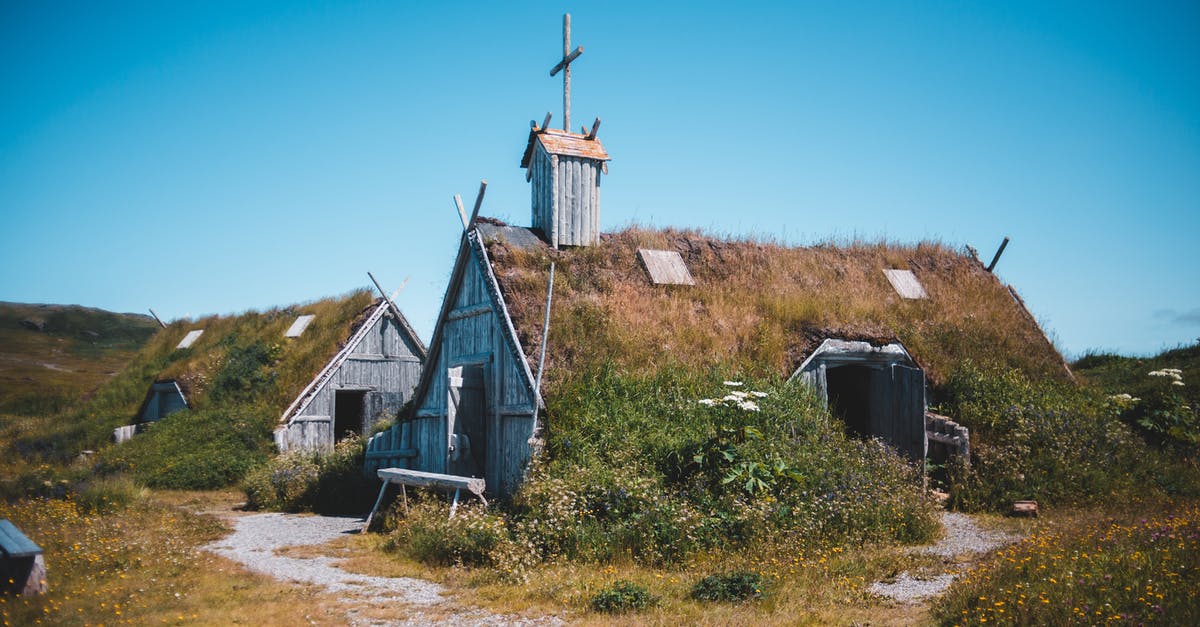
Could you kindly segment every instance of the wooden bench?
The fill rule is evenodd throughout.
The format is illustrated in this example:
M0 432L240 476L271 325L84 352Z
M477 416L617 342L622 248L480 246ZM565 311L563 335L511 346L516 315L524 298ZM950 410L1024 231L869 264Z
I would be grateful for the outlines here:
M377 475L383 482L378 496L373 508L367 517L363 528L364 532L369 526L382 501L388 484L400 484L406 513L407 513L406 486L436 488L455 491L449 515L452 519L457 509L461 490L466 490L476 496L487 507L487 501L483 494L486 486L485 480L481 478L459 476L396 468L386 468L377 470Z
M46 592L46 573L42 549L28 538L6 519L0 519L0 590L6 593L23 595L42 594Z

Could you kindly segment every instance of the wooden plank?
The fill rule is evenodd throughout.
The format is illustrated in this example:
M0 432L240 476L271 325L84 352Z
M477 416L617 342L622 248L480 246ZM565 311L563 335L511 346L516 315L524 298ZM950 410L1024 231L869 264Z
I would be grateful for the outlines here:
M285 333L285 338L299 338L315 318L315 315L311 314L305 314L297 317L293 323Z
M453 309L448 316L449 320L453 321L490 313L492 311L490 303L483 303Z
M637 254L639 259L646 270L652 283L656 285L696 285L687 267L679 253L675 251L644 249L638 249Z
M476 495L482 495L486 486L485 480L481 478L469 477L395 468L377 470L377 477L388 482L417 487L430 487L446 489L465 489Z
M176 347L177 350L191 347L201 336L204 332L203 328L189 331Z
M924 299L928 298L927 294L919 281L911 271L906 269L884 269L883 271L889 282L901 298L908 299Z
M0 548L7 557L17 558L38 555L42 553L42 549L28 538L7 519L0 519Z
M418 456L418 451L413 448L406 448L402 449L380 450L367 451L365 454L366 459L388 458L392 457L399 458L412 458Z

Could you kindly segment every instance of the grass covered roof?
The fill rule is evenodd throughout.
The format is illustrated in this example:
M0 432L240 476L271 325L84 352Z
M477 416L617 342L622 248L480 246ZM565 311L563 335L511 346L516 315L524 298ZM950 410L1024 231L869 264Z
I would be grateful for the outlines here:
M683 363L692 368L725 367L752 374L786 376L827 337L878 342L902 341L935 385L965 359L988 360L1019 368L1034 376L1066 377L1063 360L1013 291L974 258L936 242L912 245L857 243L794 247L753 240L725 240L690 230L630 228L603 236L598 246L557 250L529 237L527 230L485 223L482 234L507 306L532 370L536 372L550 261L557 264L545 378L549 392L564 375L608 363L627 371L648 373ZM678 251L695 280L695 286L653 285L636 255L639 248ZM925 300L902 299L888 281L884 269L910 269L929 295Z

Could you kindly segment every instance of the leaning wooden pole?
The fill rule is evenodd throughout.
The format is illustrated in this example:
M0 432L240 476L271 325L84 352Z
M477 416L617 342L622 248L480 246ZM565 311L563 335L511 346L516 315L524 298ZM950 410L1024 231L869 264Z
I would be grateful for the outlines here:
M1010 240L1009 237L1005 236L994 256L991 262L986 268L988 272L992 272Z
M538 415L539 402L541 398L541 384L543 375L548 344L548 337L555 270L555 264L551 261L547 292L538 368L535 381L533 404L533 423L529 443L531 447L531 459L537 452L538 444L540 440L539 436Z
M167 325L159 318L152 308L148 308L151 314L158 323L161 328L166 328Z

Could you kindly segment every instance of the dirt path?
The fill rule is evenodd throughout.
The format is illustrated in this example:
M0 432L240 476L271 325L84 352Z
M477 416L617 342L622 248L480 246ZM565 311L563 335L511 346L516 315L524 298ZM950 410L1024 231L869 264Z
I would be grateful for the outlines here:
M345 607L346 623L352 625L531 625L561 624L557 618L530 620L521 617L495 615L479 609L454 606L444 587L432 582L406 577L378 577L348 572L338 567L340 559L324 556L298 558L279 554L280 550L289 547L322 545L349 534L358 533L362 525L361 519L355 518L265 513L242 515L228 518L235 528L230 535L201 548L244 565L247 569L280 580L312 585L336 595Z
M874 594L902 602L919 602L938 595L945 591L959 575L966 570L982 555L1002 546L1018 541L1020 537L1002 532L982 529L966 514L952 512L943 512L942 519L945 534L936 544L915 548L914 552L930 554L942 557L947 564L954 564L952 571L930 577L918 578L906 572L900 574L893 580L876 582L869 588ZM954 563L955 558L965 556L969 559L965 562Z

